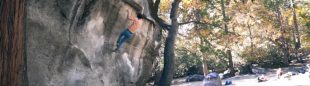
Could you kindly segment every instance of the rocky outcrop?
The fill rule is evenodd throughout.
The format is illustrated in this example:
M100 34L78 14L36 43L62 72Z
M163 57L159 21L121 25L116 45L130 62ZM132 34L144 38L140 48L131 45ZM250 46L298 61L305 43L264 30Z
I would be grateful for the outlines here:
M29 86L139 86L144 85L151 71L154 60L158 55L158 50L160 46L160 33L158 28L156 28L151 19L145 19L142 28L135 33L130 41L124 44L123 52L117 53L111 51L115 48L115 43L119 35L130 22L130 21L126 19L126 9L129 9L133 11L137 9L121 0L27 0L27 5L26 32L25 37L26 47L25 51L27 63L27 77ZM143 13L147 16L148 14L148 7L144 0L136 0L135 3L144 7ZM134 15L135 11L131 13Z

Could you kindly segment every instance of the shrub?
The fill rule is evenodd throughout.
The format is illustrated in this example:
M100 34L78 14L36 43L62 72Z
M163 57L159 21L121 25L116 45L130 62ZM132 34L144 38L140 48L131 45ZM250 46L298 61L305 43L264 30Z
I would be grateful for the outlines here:
M202 71L202 62L200 57L195 53L190 52L185 50L177 50L176 53L176 62L175 67L176 67L174 75L175 77L179 77L195 74L203 74Z
M248 64L252 64L254 63L260 65L262 67L271 68L282 67L287 65L283 63L280 51L277 47L278 46L268 45L267 44L267 48L257 47L253 47L253 49L250 48L252 47L246 47L244 51L242 52L241 57L246 60L246 61Z

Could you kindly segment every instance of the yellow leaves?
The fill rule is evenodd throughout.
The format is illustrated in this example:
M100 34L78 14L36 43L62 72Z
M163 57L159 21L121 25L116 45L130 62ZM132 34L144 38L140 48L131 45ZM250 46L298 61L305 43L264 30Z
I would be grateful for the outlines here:
M187 10L192 9L204 9L206 5L207 4L200 0L183 0L181 3L180 7L181 7ZM160 12L162 13L166 13L170 10L171 6L173 0L161 0L160 7Z
M287 10L283 12L283 16L285 17L292 16L292 12L294 11L291 10Z
M305 50L310 50L310 37L305 35L302 35L301 37L302 41L301 45L302 43L302 48L307 49Z
M210 35L212 30L210 29L203 29L202 31L201 29L199 33L204 37L208 37L206 36Z
M201 46L198 46L201 44L197 43L192 43L195 45L192 45L191 49L194 49L192 50L197 49Z
M306 7L298 7L295 9L297 14L297 16L301 17L297 20L301 21L301 23L303 23L310 22L310 18L306 16L309 16L310 14L310 7L309 9L310 5L309 7L305 6Z
M180 35L176 41L176 47L179 49L185 49L189 51L190 52L195 52L199 51L200 43L200 39L197 37L190 38L186 37L181 37Z
M172 1L170 0L161 0L161 2L159 8L161 13L165 13L168 12L171 7L171 5Z
M193 1L193 0L183 0L183 4L186 4L184 5L189 4Z
M283 17L286 18L289 25L293 25L293 10L289 9L291 10L287 10L283 12Z
M212 20L208 19L210 18L205 17L204 16L203 21L206 22L210 23Z
M309 11L309 8L303 7L296 7L295 9L296 13L303 13L307 11L308 9Z
M204 9L206 5L205 3L200 0L183 0L182 3L182 7L185 9L192 9L190 8L199 9Z

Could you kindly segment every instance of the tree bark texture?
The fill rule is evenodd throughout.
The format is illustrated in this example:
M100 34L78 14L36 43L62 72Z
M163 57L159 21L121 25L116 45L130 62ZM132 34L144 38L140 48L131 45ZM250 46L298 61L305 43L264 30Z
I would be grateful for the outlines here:
M21 85L23 69L24 57L24 29L25 9L25 0L1 0L0 3L0 86L19 86Z

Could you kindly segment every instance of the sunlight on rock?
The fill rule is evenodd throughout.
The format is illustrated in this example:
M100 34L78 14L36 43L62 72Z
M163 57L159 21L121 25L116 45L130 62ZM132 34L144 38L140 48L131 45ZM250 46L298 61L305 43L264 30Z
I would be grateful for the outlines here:
M68 72L67 77L68 78L65 82L65 86L82 86L86 83L84 79L85 75L84 73L79 72L75 70L70 70L70 72Z
M87 23L87 29L90 30L98 29L102 28L103 24L102 26L103 22L103 17L101 17L99 11L98 14L93 18L91 18L93 19L88 22L90 23Z
M123 59L130 69L130 74L133 75L134 71L134 66L133 68L132 63L128 58L128 54L126 53L125 52L122 56Z
M156 41L154 42L155 46L158 46L160 44Z

